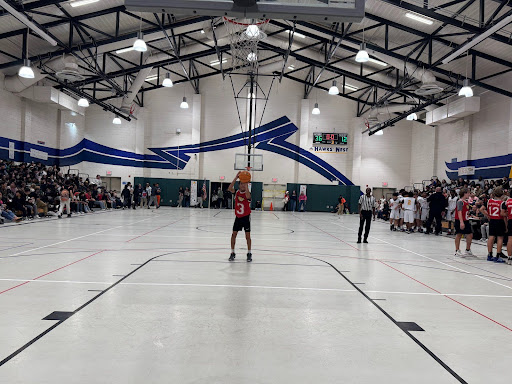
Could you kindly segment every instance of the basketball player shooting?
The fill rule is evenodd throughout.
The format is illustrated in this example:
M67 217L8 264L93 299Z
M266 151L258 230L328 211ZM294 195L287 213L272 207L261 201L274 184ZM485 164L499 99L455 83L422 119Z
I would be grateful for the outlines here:
M235 195L235 218L231 240L231 253L228 261L234 261L236 256L235 251L236 237L237 239L238 232L244 228L248 251L247 256L247 262L252 262L250 226L250 215L251 211L250 207L251 195L248 184L251 180L251 174L247 171L242 171L237 173L237 174L228 188L231 193L235 193L234 185L238 178L239 182L239 189Z

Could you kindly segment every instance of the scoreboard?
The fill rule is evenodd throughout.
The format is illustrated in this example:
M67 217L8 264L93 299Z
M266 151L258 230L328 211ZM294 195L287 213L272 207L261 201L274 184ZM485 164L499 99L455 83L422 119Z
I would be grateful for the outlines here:
M315 132L313 135L313 144L322 144L343 145L347 145L348 143L348 134L346 133L321 133Z

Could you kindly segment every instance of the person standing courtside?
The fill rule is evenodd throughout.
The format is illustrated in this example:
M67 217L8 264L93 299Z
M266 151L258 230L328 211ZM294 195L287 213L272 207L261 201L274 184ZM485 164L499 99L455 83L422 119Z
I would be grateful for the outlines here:
M441 187L436 187L436 192L427 198L427 200L429 203L429 217L427 221L425 234L431 234L431 226L435 218L436 224L435 231L435 235L439 235L442 230L442 212L444 211L448 204L447 200L443 194Z
M369 234L371 224L371 220L375 209L375 198L371 194L371 188L366 188L366 194L361 196L359 200L358 206L359 208L360 222L358 234L358 239L357 243L361 243L361 238L363 230L363 226L365 226L364 243L368 243L367 239Z

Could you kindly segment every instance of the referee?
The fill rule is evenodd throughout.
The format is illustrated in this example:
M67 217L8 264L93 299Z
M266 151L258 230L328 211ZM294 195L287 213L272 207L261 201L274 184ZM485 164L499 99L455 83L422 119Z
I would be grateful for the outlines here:
M366 188L366 194L361 196L359 200L358 206L359 208L360 222L358 234L358 239L357 243L361 243L361 238L363 230L363 226L365 225L364 243L368 243L367 239L369 234L371 223L371 219L375 212L375 198L371 194L371 188Z

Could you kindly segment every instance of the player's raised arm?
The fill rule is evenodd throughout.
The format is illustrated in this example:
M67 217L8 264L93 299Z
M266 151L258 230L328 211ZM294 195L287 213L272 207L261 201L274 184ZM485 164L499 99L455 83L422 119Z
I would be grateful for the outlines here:
M232 193L236 192L235 191L234 186L239 176L240 172L238 172L235 177L231 183L228 188L228 192L229 191Z

